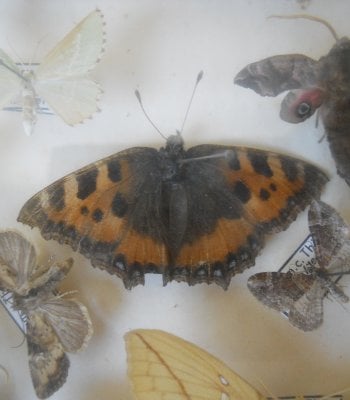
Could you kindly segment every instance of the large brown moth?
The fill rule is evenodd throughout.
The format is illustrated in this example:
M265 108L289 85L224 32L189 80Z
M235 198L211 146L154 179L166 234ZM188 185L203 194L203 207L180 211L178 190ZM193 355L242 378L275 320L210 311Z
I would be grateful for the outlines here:
M0 291L12 293L12 308L21 312L25 316L26 324L26 335L28 351L30 373L36 394L41 400L50 396L60 388L65 382L68 374L69 362L66 352L76 352L85 347L92 334L92 326L88 312L84 305L75 300L57 292L57 286L65 277L73 265L73 258L60 263L56 262L45 265L38 265L34 246L16 231L0 232Z
M310 117L317 109L323 122L333 157L335 161L338 173L350 185L350 57L350 41L347 37L339 38L332 27L325 21L318 18L306 15L291 15L282 18L302 18L314 20L323 24L330 30L336 42L327 55L321 57L318 61L301 54L292 54L272 56L248 65L239 72L234 79L234 83L253 90L263 96L276 96L286 90L290 90L281 103L280 117L284 120L291 123L299 123Z

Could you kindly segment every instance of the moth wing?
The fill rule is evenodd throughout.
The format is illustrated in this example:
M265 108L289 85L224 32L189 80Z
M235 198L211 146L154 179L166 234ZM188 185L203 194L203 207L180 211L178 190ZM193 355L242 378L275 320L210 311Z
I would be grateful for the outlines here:
M323 320L323 299L325 294L327 290L321 283L317 278L309 289L300 299L295 302L290 310L288 317L290 322L295 326L300 329L304 331L310 331L318 328L322 324Z
M60 388L65 382L68 374L69 364L69 360L65 353L62 345L56 334L50 324L46 322L42 314L37 312L31 312L28 314L27 327L27 334L26 332L29 361L29 367L33 385L37 395L40 399L44 399L50 396Z
M35 249L29 241L24 238L21 234L13 231L0 232L0 287L21 294L26 294L30 289L29 287L33 272L36 266L36 254Z
M63 78L55 80L41 80L36 82L35 87L39 96L45 100L53 111L65 121L68 125L75 125L90 117L99 110L97 103L102 91L100 85L86 77L77 77L67 78Z
M92 264L121 277L128 288L144 282L144 272L162 272L168 263L164 229L161 217L161 173L159 167L159 154L157 150L149 148L132 148L106 158L81 169L55 182L32 197L21 209L18 220L31 226L39 227L44 238L57 240L61 243L65 243L91 260Z
M306 87L314 86L316 82L317 70L316 71L317 61L303 55L297 54L292 54L288 55L279 55L270 57L257 62L252 63L248 65L239 72L234 79L234 83L246 88L250 88L262 96L276 96L284 91Z
M0 48L0 108L1 108L9 104L20 92L23 87L22 73L18 67L4 51Z
M100 59L103 51L104 41L104 26L102 13L97 9L88 15L57 44L45 57L36 71L36 79L39 81L43 80L56 79L60 80L66 78L77 76L83 76L93 69Z
M312 87L305 89L299 89L293 90L288 93L283 100L281 104L280 115L281 119L287 122L292 123L299 123L304 121L308 118L312 116L317 109L322 105L325 95L324 91L316 87Z
M193 399L204 400L221 400L225 395L232 400L256 400L265 398L244 380L221 361L197 346L180 338L165 332L157 330L141 330L130 331L125 335L128 363L128 375L132 383L134 394L137 400L160 400L164 399L183 400Z
M61 117L67 124L72 125L79 123L89 117L99 109L97 103L102 91L98 84L86 76L89 71L93 69L100 59L103 51L104 41L104 26L102 14L99 10L95 10L80 22L44 59L38 68L35 75L36 79L34 85L37 92L49 105L55 113Z
M252 275L248 280L247 285L252 294L261 302L267 306L281 312L288 312L293 307L294 303L302 297L314 281L314 278L310 275L289 272L285 273L279 272L263 272Z
M335 209L327 204L319 200L314 200L311 204L308 214L309 228L314 240L316 257L319 265L324 268L333 273L342 273L349 272L350 266L350 230L348 225Z
M40 308L42 310L45 316L45 320L50 324L58 337L65 351L70 352L76 352L84 348L91 337L93 332L92 325L88 311L84 305L73 299L66 299L62 297L56 297L48 299Z

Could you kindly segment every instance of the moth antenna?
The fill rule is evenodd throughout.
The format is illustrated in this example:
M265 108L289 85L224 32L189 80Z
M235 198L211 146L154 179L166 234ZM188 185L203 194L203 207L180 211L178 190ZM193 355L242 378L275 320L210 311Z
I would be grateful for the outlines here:
M200 71L197 76L192 93L185 115L181 128L179 132L180 136L182 134L189 112L194 96L196 92L197 87L199 83L203 77L203 71Z
M327 27L334 38L336 42L337 40L338 42L339 38L334 28L325 20L321 19L321 18L305 14L297 14L293 15L270 15L268 18L292 19L305 19L317 22L322 24Z
M140 93L136 88L135 93L135 95L138 100L142 110L145 116L150 123L154 128L161 136L162 137L166 140L167 140L167 138L160 130L151 119L147 113L143 105Z
M3 371L6 377L6 383L8 384L10 380L10 376L6 368L2 365L0 365L0 370Z

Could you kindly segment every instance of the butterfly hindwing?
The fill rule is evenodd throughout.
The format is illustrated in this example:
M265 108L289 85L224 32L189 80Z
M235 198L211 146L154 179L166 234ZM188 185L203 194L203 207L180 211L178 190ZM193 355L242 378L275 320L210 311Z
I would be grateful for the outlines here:
M137 400L147 400L152 399L163 400L168 399L187 400L191 399L212 400L230 399L235 400L263 400L263 396L221 361L197 346L178 337L162 331L140 329L127 333L125 337L128 359L128 375L132 384L134 394Z
M264 235L285 229L312 199L319 196L321 188L327 179L323 173L311 165L294 158L254 149L209 145L200 145L192 148L182 154L181 159L174 161L164 155L166 149L132 148L92 164L57 181L31 198L22 208L18 220L31 226L39 227L45 239L55 239L62 243L67 243L90 259L93 264L121 277L128 288L144 281L144 274L148 272L163 273L165 283L169 280L183 280L191 284L214 281L226 289L232 276L253 264L258 251L262 248Z

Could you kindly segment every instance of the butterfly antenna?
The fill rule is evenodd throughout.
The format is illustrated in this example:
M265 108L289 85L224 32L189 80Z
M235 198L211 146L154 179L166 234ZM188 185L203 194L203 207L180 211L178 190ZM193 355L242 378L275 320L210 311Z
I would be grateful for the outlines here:
M200 71L197 76L196 80L192 93L185 115L180 131L176 131L181 135L182 134L189 112L189 111L191 107L194 96L196 92L197 87L199 83L203 77L203 71Z
M167 140L167 138L154 123L149 116L146 111L143 105L140 93L138 90L135 90L135 95L138 100L142 110L145 116L150 123L161 136L162 137L166 140Z
M305 19L313 21L320 23L328 28L330 32L336 41L340 40L336 32L332 26L326 21L320 18L313 16L305 14L296 14L294 15L270 15L268 18L292 19Z

